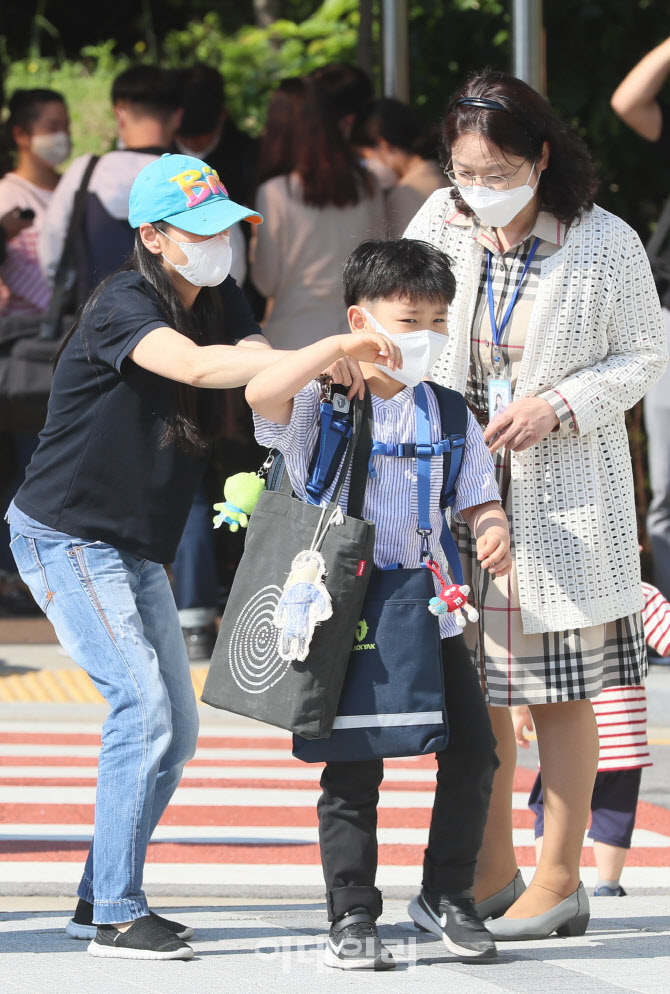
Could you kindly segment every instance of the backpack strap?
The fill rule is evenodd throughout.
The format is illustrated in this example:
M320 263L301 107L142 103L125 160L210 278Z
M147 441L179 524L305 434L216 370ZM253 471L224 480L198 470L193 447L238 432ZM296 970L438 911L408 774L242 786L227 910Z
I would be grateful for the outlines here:
M436 397L440 413L442 431L445 436L443 488L440 503L442 509L452 506L456 498L456 484L462 464L467 430L467 407L464 397L458 392L437 384L430 382L430 386Z

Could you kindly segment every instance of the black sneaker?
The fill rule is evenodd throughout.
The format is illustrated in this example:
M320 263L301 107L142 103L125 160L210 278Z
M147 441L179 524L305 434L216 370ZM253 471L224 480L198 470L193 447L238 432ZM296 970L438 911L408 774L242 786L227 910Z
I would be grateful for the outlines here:
M111 925L98 925L96 936L90 943L88 949L89 954L96 957L124 958L150 960L192 959L193 949L149 915L137 919L126 931L121 931Z
M182 628L182 632L186 647L188 658L190 662L210 660L215 646L217 635L216 624L212 623L203 627Z
M324 956L324 964L330 967L347 970L368 969L378 971L390 970L396 967L396 963L388 949L380 941L375 922L368 911L361 907L352 910L332 924L327 941Z
M77 939L95 939L97 932L98 926L93 923L93 904L82 899L79 899L74 915L67 924L65 930L68 935ZM149 916L182 940L188 939L193 936L193 929L180 923L168 920L150 911Z
M441 936L447 949L464 962L494 958L497 954L495 942L476 912L472 898L459 896L432 898L424 889L409 905L409 913L418 929Z

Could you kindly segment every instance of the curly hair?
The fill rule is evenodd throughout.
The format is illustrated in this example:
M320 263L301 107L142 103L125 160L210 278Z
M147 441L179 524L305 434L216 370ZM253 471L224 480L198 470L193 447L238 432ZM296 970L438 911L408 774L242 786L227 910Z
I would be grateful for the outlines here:
M539 188L542 208L561 221L570 223L591 209L598 184L594 166L587 147L575 131L562 121L546 101L528 84L507 73L488 68L471 75L462 87L452 96L442 123L442 135L446 162L450 161L453 146L458 139L469 134L480 135L487 143L500 149L504 154L523 158L528 161L539 158L545 141L549 146L549 162L540 175ZM457 103L460 99L473 97L490 99L501 103L504 109L476 107ZM475 214L457 193L454 203L462 213L470 217Z

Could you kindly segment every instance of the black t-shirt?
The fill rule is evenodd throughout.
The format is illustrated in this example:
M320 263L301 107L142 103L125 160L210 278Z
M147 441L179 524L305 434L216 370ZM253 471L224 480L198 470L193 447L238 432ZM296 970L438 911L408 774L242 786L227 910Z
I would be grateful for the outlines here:
M661 152L663 156L667 157L670 152L670 106L664 98L656 98L660 107L662 119L661 132L658 140L655 144L657 150Z
M104 541L142 558L161 563L172 562L210 451L186 452L175 444L161 444L166 420L176 409L175 382L143 369L127 357L140 340L154 329L171 325L162 312L160 299L152 285L136 272L124 272L113 276L66 346L55 370L46 423L15 503L25 514L54 529L93 541ZM230 276L220 287L226 325L236 340L259 330L236 283ZM225 341L224 328L210 330L209 341Z

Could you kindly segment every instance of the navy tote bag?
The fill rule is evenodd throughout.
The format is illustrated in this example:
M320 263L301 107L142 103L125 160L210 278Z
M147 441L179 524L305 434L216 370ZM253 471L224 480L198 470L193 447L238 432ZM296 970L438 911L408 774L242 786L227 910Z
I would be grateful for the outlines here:
M427 612L427 603L434 594L433 577L428 569L375 570L372 575L351 654L345 683L330 737L312 741L294 734L293 755L304 762L353 761L427 754L445 749L448 741L439 623L438 618Z

